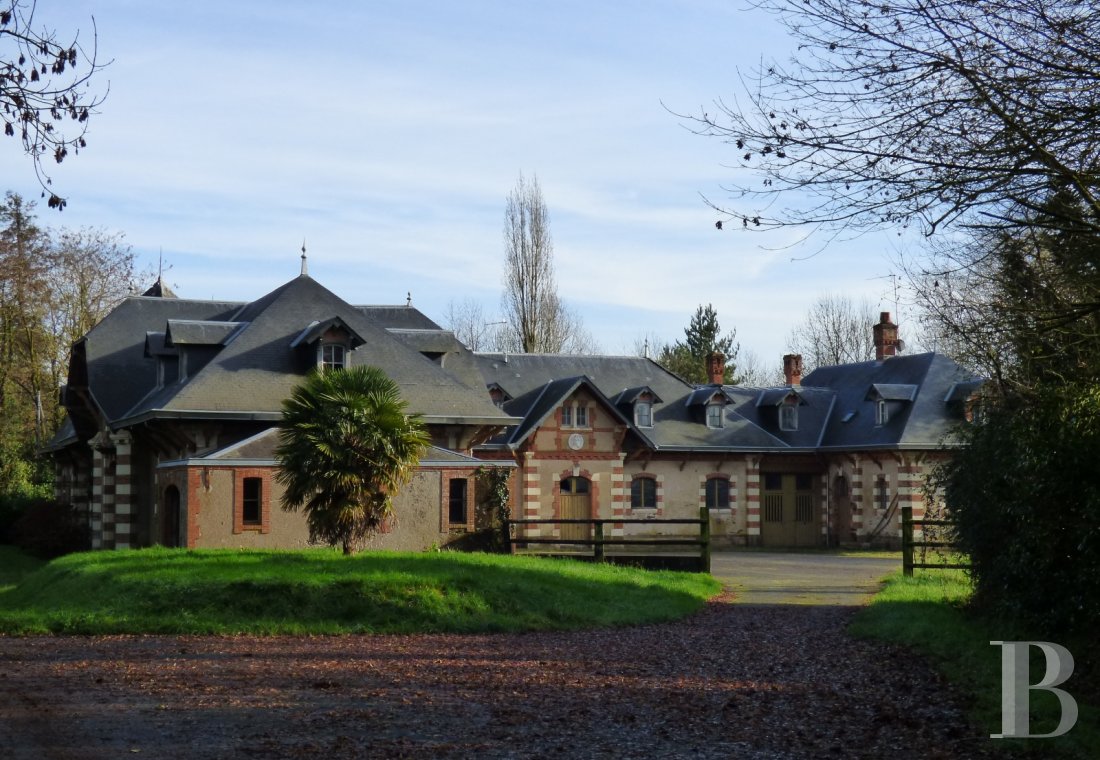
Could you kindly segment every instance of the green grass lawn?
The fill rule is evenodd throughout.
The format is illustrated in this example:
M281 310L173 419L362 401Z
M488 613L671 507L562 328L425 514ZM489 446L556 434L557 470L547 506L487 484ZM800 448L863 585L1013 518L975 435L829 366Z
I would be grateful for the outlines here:
M0 634L66 633L313 634L520 631L614 626L674 619L692 613L721 588L710 575L636 569L563 560L478 554L366 552L349 558L329 550L294 551L178 550L158 549L81 553L60 558L25 576L17 586L0 591Z
M990 645L989 641L1046 640L977 616L965 607L971 596L971 584L966 572L958 570L918 571L909 579L899 571L889 577L883 590L857 616L851 626L852 634L901 644L929 657L969 701L973 718L989 735L1001 731L1001 647ZM1100 757L1100 709L1083 701L1081 676L1075 675L1061 687L1075 696L1080 708L1079 724L1064 736L1053 739L1019 739L989 740L990 747L1011 756L1019 754L1038 757ZM1054 694L1034 691L1031 698L1031 733L1053 731L1060 715L1060 708ZM1033 659L1031 683L1037 681L1044 671L1040 656ZM1081 653L1084 643L1060 641L1073 652ZM1086 690L1095 695L1095 686Z

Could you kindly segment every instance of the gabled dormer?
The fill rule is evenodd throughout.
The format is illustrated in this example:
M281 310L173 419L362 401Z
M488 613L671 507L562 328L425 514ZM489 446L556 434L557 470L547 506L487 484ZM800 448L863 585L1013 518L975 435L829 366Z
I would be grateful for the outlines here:
M876 383L871 385L865 399L874 403L875 413L875 426L880 427L886 425L891 417L901 412L905 406L912 403L916 397L920 386L911 384L898 384Z
M725 407L734 401L720 385L711 385L698 388L687 397L686 404L695 420L704 424L711 429L720 429L724 427L724 417Z
M487 387L490 397L494 404L499 408L503 407L507 402L512 400L512 395L500 385L495 382L489 382Z
M163 349L175 349L178 358L177 367L177 378L181 382L197 373L225 346L232 342L248 324L248 322L200 320L177 320L169 319L163 337Z
M765 421L776 426L780 431L793 432L799 430L799 408L807 403L796 385L791 387L766 389L761 392L757 399L756 405Z
M654 417L654 405L663 401L649 386L639 386L624 390L614 400L615 405L624 416L632 420L637 428L652 428Z
M324 372L348 367L350 353L365 343L365 340L339 317L332 317L325 320L312 322L291 342L290 347L297 350L302 358L303 365L310 368L315 367Z
M945 405L949 414L956 419L964 419L969 423L981 417L981 410L979 389L983 381L975 379L970 381L953 383L944 398Z

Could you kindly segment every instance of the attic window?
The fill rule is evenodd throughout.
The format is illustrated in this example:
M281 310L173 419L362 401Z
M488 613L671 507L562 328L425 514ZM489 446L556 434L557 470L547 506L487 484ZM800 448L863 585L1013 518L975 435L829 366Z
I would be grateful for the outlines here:
M341 370L345 368L346 350L345 346L341 344L331 344L327 343L321 345L321 363L322 371L325 372L332 370Z
M889 411L887 403L884 399L879 399L876 403L876 408L875 425L880 426L885 425L889 420Z
M561 410L561 427L566 428L587 428L589 425L588 411L587 406L577 405L564 405Z
M779 411L779 426L782 431L796 431L798 428L798 408L797 403L785 403L780 406Z
M639 427L649 428L653 426L652 417L652 404L648 401L639 401L635 404L634 411L635 424Z
M723 411L724 405L720 403L709 403L706 408L706 423L708 428L719 429L723 427Z

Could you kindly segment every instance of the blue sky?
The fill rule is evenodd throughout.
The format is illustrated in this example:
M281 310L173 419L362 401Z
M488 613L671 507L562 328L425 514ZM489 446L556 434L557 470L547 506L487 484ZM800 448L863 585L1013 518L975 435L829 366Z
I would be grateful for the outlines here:
M607 353L627 353L644 333L675 341L699 303L713 303L724 328L736 328L742 346L777 368L789 333L813 300L827 292L868 298L876 309L898 311L890 284L892 239L887 233L831 245L810 259L819 246L786 249L795 235L718 231L701 195L725 202L736 156L728 145L690 134L671 111L688 112L737 97L740 75L769 58L784 59L790 44L776 20L732 2L427 2L149 2L145 0L41 1L39 22L89 40L94 16L111 93L91 123L88 148L53 170L54 182L70 204L61 214L39 207L48 224L122 231L144 265L154 265L160 251L171 268L166 278L182 297L253 299L296 275L304 238L313 277L354 303L402 303L411 290L414 304L440 322L451 300L477 299L489 320L499 318L503 259L502 228L505 199L521 171L540 180L551 217L559 291ZM7 188L37 198L33 170L13 141L0 142L0 168Z

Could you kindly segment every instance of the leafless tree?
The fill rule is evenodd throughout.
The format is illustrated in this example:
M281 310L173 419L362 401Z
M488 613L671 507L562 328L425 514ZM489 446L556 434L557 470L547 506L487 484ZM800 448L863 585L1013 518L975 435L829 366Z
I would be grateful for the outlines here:
M1060 227L1066 219L1044 201L1057 192L1069 193L1085 212L1071 223L1100 232L1100 16L1093 4L1070 0L758 0L757 7L775 13L797 41L797 52L787 64L771 63L743 77L744 95L685 118L694 130L732 144L751 181L733 186L737 205L725 210L738 225L756 229L800 224L833 231L912 226L928 234L953 223L972 228Z
M937 341L937 348L991 380L999 389L1013 393L1030 393L1036 388L1078 383L1089 385L1100 382L1100 274L1100 237L1083 224L1079 230L1034 228L1009 234L989 231L961 245L944 243L932 247L921 260L909 266L908 275L928 333ZM1069 207L1059 211L1068 218L1077 204L1068 193L1053 202L1067 202Z
M845 295L827 294L818 298L808 310L803 322L792 329L787 342L789 352L802 355L804 372L808 373L818 367L873 360L875 356L872 327L876 320L874 309L866 299L857 303Z
M548 211L536 175L528 183L521 173L516 185L507 198L504 231L506 258L503 303L506 325L499 335L498 349L526 353L587 353L595 347L591 336L584 330L579 316L561 302L556 283Z
M36 0L0 0L0 122L5 135L19 138L27 155L31 157L36 175L43 189L49 207L61 209L67 202L51 190L52 180L42 163L49 158L60 164L71 152L76 154L86 146L85 136L89 119L106 96L91 92L89 86L93 76L103 67L97 60L97 46L94 19L91 46L81 44L78 37L69 43L59 42L55 32L35 29Z
M737 368L738 373L737 384L752 387L765 387L781 385L784 379L781 366L778 361L772 366L766 365L755 352L749 349L742 349L739 353L739 360Z
M94 228L85 228L78 230L61 229L54 235L48 276L50 295L46 302L45 324L52 346L48 354L50 378L55 388L67 374L69 353L72 344L91 329L113 308L130 293L135 282L145 282L156 274L148 271L138 273L135 268L135 256L121 234Z
M472 351L485 351L495 347L495 331L500 326L488 320L480 302L470 297L459 301L449 301L444 318L445 324L462 344Z

